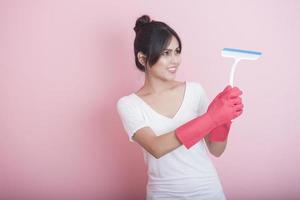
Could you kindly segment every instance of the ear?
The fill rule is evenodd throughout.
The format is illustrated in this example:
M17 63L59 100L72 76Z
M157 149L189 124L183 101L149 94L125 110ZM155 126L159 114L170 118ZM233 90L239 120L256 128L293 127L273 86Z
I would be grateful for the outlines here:
M137 55L139 61L144 67L146 64L146 56L147 55L143 54L140 50Z

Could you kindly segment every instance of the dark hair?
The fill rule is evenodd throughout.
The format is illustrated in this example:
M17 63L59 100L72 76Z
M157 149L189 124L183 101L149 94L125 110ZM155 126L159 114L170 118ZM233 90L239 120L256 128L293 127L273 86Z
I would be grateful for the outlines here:
M137 19L135 25L134 29L136 33L136 36L134 42L134 46L135 62L138 69L145 72L145 67L139 62L137 54L141 51L146 57L146 62L150 67L156 63L161 55L163 49L167 47L171 41L172 35L178 40L180 53L182 48L181 41L177 33L173 29L163 22L157 21L153 21L155 20L150 21L150 17L147 15L143 15Z

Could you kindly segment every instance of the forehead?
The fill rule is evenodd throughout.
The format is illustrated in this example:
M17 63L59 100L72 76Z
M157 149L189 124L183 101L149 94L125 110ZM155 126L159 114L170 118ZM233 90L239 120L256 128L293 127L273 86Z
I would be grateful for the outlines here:
M179 45L178 41L175 36L172 36L171 40L168 46L167 45L167 49L177 49L175 48L179 47Z

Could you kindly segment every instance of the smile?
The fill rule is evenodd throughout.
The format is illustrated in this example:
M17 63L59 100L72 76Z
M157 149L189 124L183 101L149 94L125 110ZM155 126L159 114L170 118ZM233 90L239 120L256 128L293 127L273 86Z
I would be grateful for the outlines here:
M168 71L172 73L175 73L177 69L176 67L171 67L167 69L169 70Z

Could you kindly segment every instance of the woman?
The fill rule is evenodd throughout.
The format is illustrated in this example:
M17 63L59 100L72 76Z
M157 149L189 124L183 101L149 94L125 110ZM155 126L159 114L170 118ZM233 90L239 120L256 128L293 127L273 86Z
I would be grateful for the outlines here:
M180 200L184 199L195 200L220 200L226 199L217 173L208 155L208 151L218 158L225 149L231 121L242 114L243 106L241 96L242 92L236 87L227 86L209 105L206 93L199 83L192 81L179 82L174 79L181 61L181 41L176 32L165 23L151 20L149 16L144 15L137 19L134 29L136 33L134 44L135 61L137 68L145 73L145 83L139 90L119 99L117 103L117 108L125 130L129 136L129 141L138 143L142 148L148 169L147 200L156 200L161 199Z

